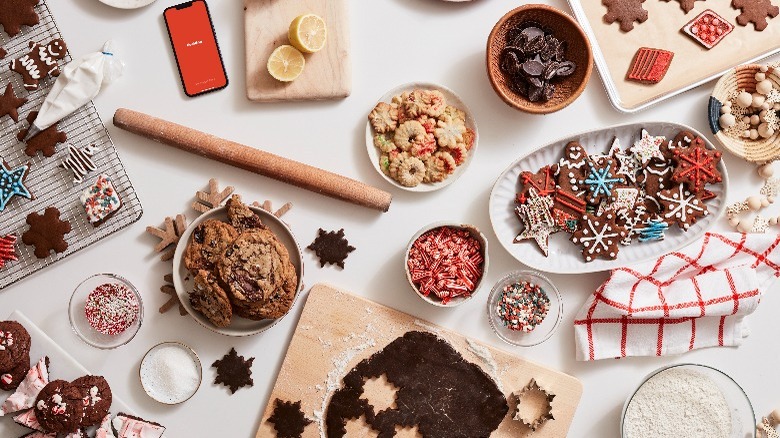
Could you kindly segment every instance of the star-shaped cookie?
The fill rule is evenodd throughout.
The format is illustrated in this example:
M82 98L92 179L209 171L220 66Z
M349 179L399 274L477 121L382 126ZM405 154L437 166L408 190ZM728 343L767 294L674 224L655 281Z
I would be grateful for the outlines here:
M8 115L12 118L14 122L18 122L18 108L28 101L26 98L19 98L16 96L11 83L6 86L4 93L0 97L0 117Z
M516 207L516 212L518 216L523 223L524 227L523 231L515 237L514 243L518 243L523 240L534 239L546 257L549 251L549 236L559 230L550 211L553 204L553 200L551 196L539 196L535 189L531 188L528 193L528 198L526 203Z
M29 170L29 165L23 165L10 170L7 163L3 161L0 165L0 211L4 210L7 204L13 196L21 196L32 200L32 195L24 184L24 180Z
M653 158L663 159L664 157L661 148L666 140L664 136L651 136L644 128L641 133L641 138L637 141L634 144L629 150L635 157L638 160L643 164L645 164Z

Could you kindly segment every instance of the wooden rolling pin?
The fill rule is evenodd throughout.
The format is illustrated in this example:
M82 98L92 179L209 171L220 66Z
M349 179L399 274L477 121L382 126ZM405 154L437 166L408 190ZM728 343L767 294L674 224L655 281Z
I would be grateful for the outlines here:
M217 137L200 131L129 109L121 108L115 112L113 120L115 126L164 144L287 183L324 195L384 212L388 211L392 198L390 193L355 180L315 167L282 157L235 142Z

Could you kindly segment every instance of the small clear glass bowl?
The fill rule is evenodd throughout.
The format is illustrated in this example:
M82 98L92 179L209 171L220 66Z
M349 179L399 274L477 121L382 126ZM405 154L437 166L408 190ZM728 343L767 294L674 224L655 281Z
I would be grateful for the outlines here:
M620 437L627 437L624 430L627 411L634 397L642 386L664 371L672 369L691 370L702 374L711 379L722 392L731 412L732 428L728 438L751 438L756 436L756 422L753 407L747 395L740 385L728 375L718 369L705 365L689 363L683 363L659 368L645 377L625 403L621 417L620 430Z
M140 294L133 284L119 275L107 273L101 273L92 275L80 283L75 289L69 302L69 318L71 327L80 339L91 346L102 349L113 349L126 344L134 338L141 326L143 318L143 302ZM136 319L128 328L118 335L109 335L101 333L93 328L86 319L85 308L87 298L92 291L99 286L107 283L118 283L128 288L138 301L138 310Z
M139 379L144 390L150 398L162 404L169 405L177 405L185 402L192 398L198 391L202 383L202 365L199 357L193 349L184 343L175 341L167 341L156 345L149 349L143 358L139 370ZM150 382L149 377L154 371L151 367L150 361L152 357L151 354L165 347L174 347L182 350L190 357L198 375L198 385L189 393L180 398L172 398L162 390L156 387Z
M550 338L560 324L562 317L562 299L558 290L551 281L536 271L515 271L506 275L497 282L493 288L487 301L487 307L488 319L495 334L503 341L515 346L528 347L538 345ZM505 326L496 309L497 305L500 301L504 287L517 282L529 282L540 286L550 299L550 308L544 320L530 332L525 332L511 329Z

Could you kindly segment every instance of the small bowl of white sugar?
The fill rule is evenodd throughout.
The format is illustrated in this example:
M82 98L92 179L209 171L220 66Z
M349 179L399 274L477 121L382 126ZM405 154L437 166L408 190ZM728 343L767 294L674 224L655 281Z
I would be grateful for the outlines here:
M202 379L202 367L198 355L189 347L182 343L173 341L160 343L151 348L144 357L140 366L140 381L146 393L153 399L163 404L174 405L182 403L190 399L199 389Z
M621 423L621 437L626 438L700 438L742 438L754 436L756 427L753 407L744 390L728 375L714 368L705 365L691 364L680 364L661 368L650 374L626 402Z

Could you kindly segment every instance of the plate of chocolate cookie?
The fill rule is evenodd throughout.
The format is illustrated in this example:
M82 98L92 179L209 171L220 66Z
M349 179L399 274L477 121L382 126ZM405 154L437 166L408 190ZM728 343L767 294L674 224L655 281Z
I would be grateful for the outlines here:
M446 187L457 179L466 169L476 151L478 136L476 122L467 106L453 91L445 87L430 83L416 82L398 86L383 95L369 114L366 129L366 145L368 154L377 172L393 185L404 190L416 192L430 192Z
M174 285L179 298L187 312L199 323L210 330L229 336L247 336L263 332L271 327L289 312L302 288L303 263L301 249L288 226L274 215L260 208L244 204L238 195L233 195L224 206L210 210L199 217L183 233L174 253Z
M502 246L521 263L538 270L555 273L575 273L598 272L652 259L685 246L701 237L725 211L728 177L720 152L699 132L687 126L669 122L648 122L639 124L629 124L573 135L539 148L514 162L496 181L490 196L489 213L494 230Z

